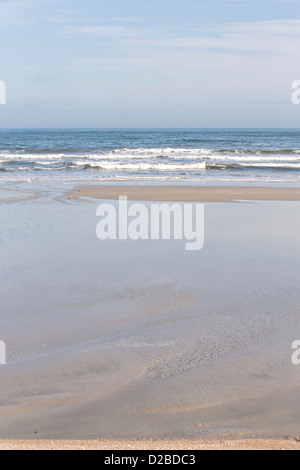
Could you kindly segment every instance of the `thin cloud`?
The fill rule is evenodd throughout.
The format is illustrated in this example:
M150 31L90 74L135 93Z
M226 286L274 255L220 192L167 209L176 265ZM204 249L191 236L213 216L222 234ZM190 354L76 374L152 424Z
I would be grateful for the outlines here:
M125 57L117 58L89 58L73 60L68 63L71 65L83 67L115 67L130 66L145 65L145 58Z
M128 28L120 26L101 26L86 25L82 26L66 26L60 30L60 34L67 35L83 36L92 37L106 37L111 38L134 37L139 36L139 33L135 30Z
M33 14L34 8L41 4L39 0L6 0L0 2L0 24L5 26L18 25L31 25L37 21L35 15Z
M159 37L157 33L154 39L138 39L130 45L158 48L177 48L191 49L216 50L250 52L262 52L274 54L290 53L300 49L300 20L271 20L269 21L247 22L233 23L195 30L188 36L184 36L184 31L172 37Z

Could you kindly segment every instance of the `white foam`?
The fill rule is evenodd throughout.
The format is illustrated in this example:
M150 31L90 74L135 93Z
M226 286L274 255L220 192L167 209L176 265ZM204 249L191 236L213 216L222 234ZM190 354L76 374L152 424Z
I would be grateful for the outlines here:
M95 168L99 167L105 170L142 170L159 170L163 171L182 170L193 170L197 169L206 170L206 162L185 164L183 163L176 164L168 163L163 164L159 163L130 163L114 162L100 161L98 162L89 162L88 165ZM73 162L79 166L84 166L88 163L80 161Z

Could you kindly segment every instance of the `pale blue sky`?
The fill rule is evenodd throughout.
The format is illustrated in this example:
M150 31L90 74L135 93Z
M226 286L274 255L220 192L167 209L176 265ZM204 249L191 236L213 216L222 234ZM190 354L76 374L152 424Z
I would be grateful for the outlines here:
M300 78L300 0L154 0L150 2L133 0L0 0L0 79L7 83L7 105L0 105L0 127L298 127L300 123L300 107L291 104L291 83Z

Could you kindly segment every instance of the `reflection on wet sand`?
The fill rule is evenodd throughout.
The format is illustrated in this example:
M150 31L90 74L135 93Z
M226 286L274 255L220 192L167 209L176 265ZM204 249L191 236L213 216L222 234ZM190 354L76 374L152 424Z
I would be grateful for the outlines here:
M297 339L300 316L299 307L299 202L206 203L205 247L197 253L186 252L179 241L99 241L96 236L96 208L99 202L91 197L84 205L74 200L62 205L59 199L65 191L34 188L27 200L16 191L16 196L2 187L0 199L20 197L19 204L1 204L1 307L0 324L1 338L7 344L7 366L0 366L1 418L0 437L20 439L61 439L167 437L210 437L219 435L280 437L299 433L300 408L299 403L300 368L292 364L292 342ZM42 198L34 199L35 190Z

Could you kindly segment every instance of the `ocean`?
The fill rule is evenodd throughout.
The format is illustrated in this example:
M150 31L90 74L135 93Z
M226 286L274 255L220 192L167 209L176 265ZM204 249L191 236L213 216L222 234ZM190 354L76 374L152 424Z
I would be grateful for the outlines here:
M268 182L288 184L300 182L300 130L296 129L69 129L37 129L11 130L1 129L0 134L0 180L23 180L104 181L110 182L135 181L198 183L264 183Z

